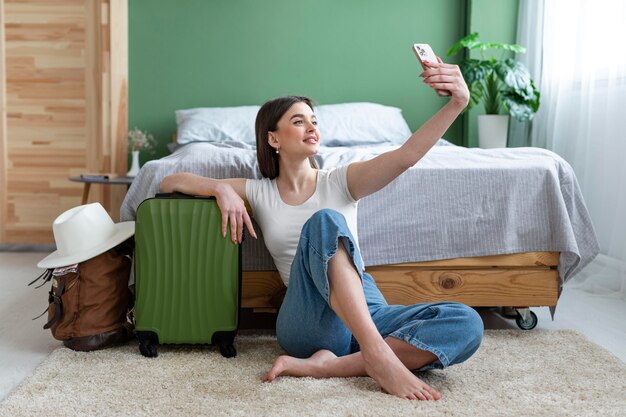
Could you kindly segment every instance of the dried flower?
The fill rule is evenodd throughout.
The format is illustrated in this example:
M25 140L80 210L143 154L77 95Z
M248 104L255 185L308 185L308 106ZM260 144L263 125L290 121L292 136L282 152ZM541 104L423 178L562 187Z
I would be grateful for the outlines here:
M147 133L142 131L135 127L135 128L128 132L128 144L129 150L134 151L146 150L147 151L153 151L157 144L157 143L153 136Z

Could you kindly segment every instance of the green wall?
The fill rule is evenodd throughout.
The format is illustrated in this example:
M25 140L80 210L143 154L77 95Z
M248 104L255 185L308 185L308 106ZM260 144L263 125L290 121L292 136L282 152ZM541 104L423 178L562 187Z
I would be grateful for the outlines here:
M165 147L176 127L174 111L181 108L261 104L269 98L287 94L310 95L320 104L367 101L400 107L411 128L415 129L431 117L446 101L424 86L418 76L421 70L411 50L412 42L427 42L443 59L449 46L465 34L468 22L477 27L489 27L489 18L478 21L485 3L508 4L507 16L512 13L511 0L473 0L396 0L385 2L378 0L319 0L312 2L281 0L129 0L129 128L138 127L153 134L161 144L156 155L143 155L144 160L167 155ZM465 127L459 119L444 136L456 144L462 144ZM517 0L513 11L517 14Z

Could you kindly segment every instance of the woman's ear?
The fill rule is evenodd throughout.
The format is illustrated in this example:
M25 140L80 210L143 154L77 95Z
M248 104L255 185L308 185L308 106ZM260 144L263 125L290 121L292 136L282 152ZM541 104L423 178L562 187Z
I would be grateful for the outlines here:
M275 148L279 145L278 141L274 133L272 132L268 132L268 142L270 145L271 146Z

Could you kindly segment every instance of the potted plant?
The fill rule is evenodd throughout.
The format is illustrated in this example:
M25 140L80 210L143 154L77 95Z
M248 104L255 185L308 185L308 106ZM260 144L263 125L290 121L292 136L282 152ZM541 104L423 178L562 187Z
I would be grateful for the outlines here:
M539 108L540 100L540 94L534 84L526 67L520 62L511 58L503 58L504 54L508 52L525 53L525 48L517 44L509 44L490 42L482 42L478 40L479 33L473 33L456 42L448 51L449 56L455 55L465 48L469 50L477 49L481 51L481 59L467 58L460 63L460 68L470 91L470 100L468 108L482 102L486 114L479 116L479 141L480 147L506 147L509 115L520 121L530 121ZM497 59L494 55L486 56L486 50L500 50L501 54ZM497 133L492 129L498 129ZM501 115L502 111L507 114Z
M126 176L129 177L135 177L139 171L140 167L139 158L139 154L141 150L149 151L151 154L156 146L156 142L153 136L136 128L135 128L128 132L128 146L132 156L131 163L131 167Z

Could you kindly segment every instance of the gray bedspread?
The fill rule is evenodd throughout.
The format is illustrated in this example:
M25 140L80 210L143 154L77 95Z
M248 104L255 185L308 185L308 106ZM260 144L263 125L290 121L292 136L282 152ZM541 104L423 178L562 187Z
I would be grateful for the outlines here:
M564 282L593 259L599 251L598 243L574 173L570 165L555 153L539 148L478 149L453 146L434 146L422 160L382 190L359 201L358 228L361 249L366 266L534 251L561 251L559 279ZM130 188L121 208L121 220L134 220L137 206L145 199L154 196L162 179L169 174L186 171L213 178L259 178L255 150L247 145L235 143L223 144L196 143L184 146L169 156L145 164ZM382 145L356 148L321 148L317 159L321 169L370 158L392 148ZM276 269L261 239L247 238L243 244L243 270L261 270Z

